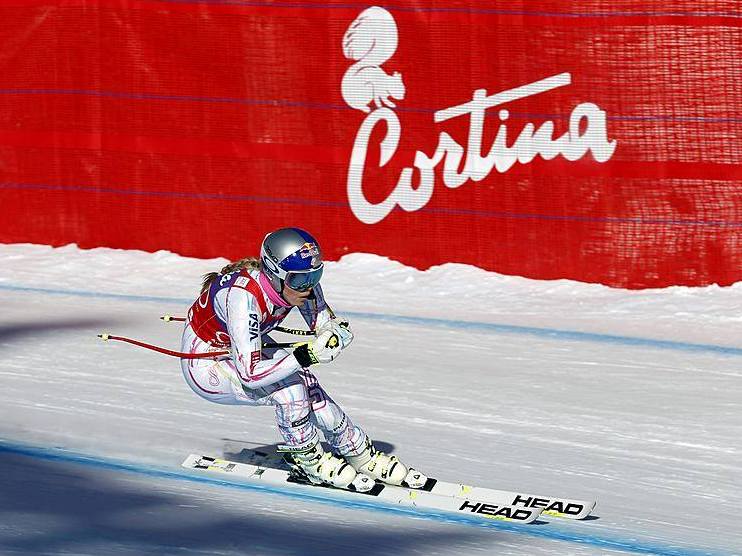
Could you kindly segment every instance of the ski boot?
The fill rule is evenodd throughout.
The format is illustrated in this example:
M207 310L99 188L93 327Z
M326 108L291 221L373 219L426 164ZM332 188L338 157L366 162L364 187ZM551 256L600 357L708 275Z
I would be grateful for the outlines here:
M345 460L359 473L367 474L372 478L391 485L400 485L416 489L422 488L426 485L428 478L418 471L407 467L394 456L377 450L367 437L364 449L356 456L345 456Z
M318 439L307 445L298 447L288 446L279 446L279 451L284 453L284 458L291 468L295 478L302 482L306 482L316 485L325 485L337 488L361 492L368 492L376 485L373 478L365 474L358 472L344 460L324 451Z

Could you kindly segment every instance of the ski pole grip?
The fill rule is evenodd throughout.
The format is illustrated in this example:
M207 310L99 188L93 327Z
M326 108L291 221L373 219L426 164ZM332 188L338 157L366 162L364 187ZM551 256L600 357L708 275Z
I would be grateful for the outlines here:
M166 322L179 321L185 321L185 317L177 317L167 314L160 316L160 319Z

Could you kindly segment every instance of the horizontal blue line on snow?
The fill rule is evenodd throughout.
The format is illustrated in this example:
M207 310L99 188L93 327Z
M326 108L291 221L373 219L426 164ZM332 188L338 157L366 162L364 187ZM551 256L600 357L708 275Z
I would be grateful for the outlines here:
M192 199L210 199L239 202L274 203L341 208L351 208L348 202L309 199L227 194L171 191L153 191L91 186L39 184L0 182L0 189L63 191L113 194L152 197ZM443 214L492 218L527 220L604 223L673 226L690 226L732 228L742 228L742 222L682 220L653 218L598 217L571 215L520 214L507 212L460 208L444 208L422 207L419 212L434 214ZM395 211L402 210L397 207Z
M524 335L555 340L587 342L690 352L712 353L733 356L742 356L742 348L710 344L701 344L675 341L564 330L472 321L362 312L342 311L346 317L417 326L481 331L494 333ZM97 298L117 299L141 302L150 302L182 305L184 311L193 301L192 299L158 296L148 296L80 290L65 290L0 284L0 290L59 295L66 295Z
M187 95L171 95L148 93L88 90L80 89L33 89L25 88L9 89L0 89L0 95L77 95L115 98L133 100L147 100L236 104L272 107L293 107L328 110L356 110L346 105L293 101L282 99L254 99L227 97L210 97ZM620 115L608 114L606 119L617 121L660 121L716 123L742 123L742 118L728 117L682 116L660 115ZM519 113L510 113L509 118L514 119L548 119L553 120L570 119L571 114ZM439 109L427 108L417 108L400 106L394 110L403 113L435 113ZM499 112L490 111L485 113L486 117L499 118Z
M78 453L61 448L47 448L15 443L0 438L0 452L8 453L42 460L76 464L107 470L131 473L154 478L205 484L243 490L264 492L336 506L412 516L437 521L458 523L499 530L551 540L568 542L640 554L651 554L661 556L712 556L708 550L683 548L655 543L638 541L635 537L625 538L585 534L562 529L553 520L548 526L524 525L495 521L486 521L466 516L416 508L392 505L360 495L355 499L335 497L335 493L322 488L322 493L241 481L231 481L187 471L180 468L162 468L149 465Z

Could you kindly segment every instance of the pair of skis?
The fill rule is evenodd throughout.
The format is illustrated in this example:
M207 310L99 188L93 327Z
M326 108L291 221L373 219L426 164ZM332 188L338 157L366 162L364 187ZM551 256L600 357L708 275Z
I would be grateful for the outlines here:
M361 493L327 487L335 493L373 498L383 503L469 516L474 519L497 520L525 524L534 523L541 515L570 519L584 519L592 512L597 502L532 495L516 491L498 490L430 479L422 489L415 489L378 483L370 491ZM317 487L297 479L276 457L259 451L244 450L240 457L246 461L237 462L196 454L189 455L182 464L184 468L219 474L237 480L300 489Z

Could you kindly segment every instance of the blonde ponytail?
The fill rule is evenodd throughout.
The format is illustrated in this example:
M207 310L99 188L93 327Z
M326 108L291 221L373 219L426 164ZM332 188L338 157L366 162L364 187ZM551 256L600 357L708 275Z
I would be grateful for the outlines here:
M229 263L222 268L220 272L210 272L203 275L201 290L201 293L205 292L211 285L216 278L221 274L227 274L247 268L256 270L260 268L260 262L258 258L254 257L247 257L240 260Z

